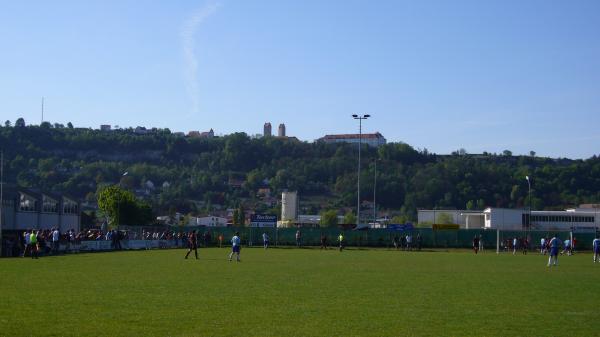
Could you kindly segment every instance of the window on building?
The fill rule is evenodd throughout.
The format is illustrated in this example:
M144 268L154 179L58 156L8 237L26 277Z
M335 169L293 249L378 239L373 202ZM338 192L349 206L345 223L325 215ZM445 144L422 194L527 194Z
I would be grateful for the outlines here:
M19 210L23 212L35 212L37 208L37 200L34 198L25 194L20 194L19 206Z
M58 212L58 202L54 199L48 197L44 195L42 198L42 212L49 213L54 213Z
M66 214L78 214L78 204L75 202L69 199L67 199L65 198L63 202L63 213Z

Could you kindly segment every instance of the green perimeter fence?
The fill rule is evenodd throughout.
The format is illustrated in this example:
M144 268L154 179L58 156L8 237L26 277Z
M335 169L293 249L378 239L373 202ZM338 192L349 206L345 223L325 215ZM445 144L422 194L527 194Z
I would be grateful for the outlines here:
M563 241L573 236L577 243L576 249L590 250L595 233L572 233L568 231L498 231L491 229L433 230L429 228L416 228L411 231L399 231L384 229L352 230L346 230L334 228L295 228L219 227L178 227L173 229L177 231L190 231L194 229L198 230L200 242L204 232L209 231L211 235L210 244L217 244L219 235L223 235L223 244L228 245L235 232L239 232L243 246L263 246L262 234L267 233L271 246L296 246L296 231L301 231L301 246L320 246L321 235L326 235L328 246L336 246L338 235L343 232L345 246L360 247L393 247L393 240L396 235L399 239L402 235L412 234L412 247L417 247L417 234L421 235L422 248L472 248L474 236L480 236L485 249L495 250L498 237L501 246L506 243L512 244L513 238L528 238L530 249L539 249L541 238L551 238L554 234Z

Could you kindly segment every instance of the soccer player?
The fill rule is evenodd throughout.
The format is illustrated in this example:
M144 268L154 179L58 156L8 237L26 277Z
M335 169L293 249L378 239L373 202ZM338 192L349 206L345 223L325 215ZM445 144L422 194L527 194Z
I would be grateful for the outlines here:
M549 247L550 245L550 250L548 264L547 266L550 267L553 261L554 266L557 266L558 260L558 255L561 244L561 241L554 234L554 237L550 240Z
M224 237L222 233L221 234L220 233L218 237L219 243L219 248L222 248L222 244Z
M472 242L473 249L475 254L477 254L479 249L479 238L476 234L473 239L473 244Z
M298 248L302 247L301 246L301 235L302 237L300 230L297 230L296 234L295 235L296 243Z
M339 251L341 252L343 249L344 248L343 245L344 238L343 233L340 233L338 237L339 245Z
M594 263L599 262L600 262L600 240L598 235L596 235L595 239L594 239L592 244L593 248L593 252L594 256L593 259Z
M188 250L185 256L185 258L186 260L193 249L194 251L196 260L197 258L198 260L197 245L197 235L196 230L193 230L188 236Z
M264 231L262 235L263 241L264 250L265 249L267 249L269 244L269 238L268 236Z
M327 250L327 236L325 234L321 234L320 243L321 241L321 249L323 249Z
M231 240L232 246L232 251L229 256L229 261L232 261L232 257L235 253L238 261L236 262L240 262L240 257L241 241L239 237L239 232L235 232L235 234Z
M570 254L571 248L571 241L568 239L567 238L564 242L564 249L561 253L561 255L565 253L566 251L567 255L572 255Z
M483 252L484 248L483 240L482 235L483 234L480 234L478 240L479 238L479 252Z
M543 236L540 241L540 253L544 255L546 254L545 245L546 247L546 240Z

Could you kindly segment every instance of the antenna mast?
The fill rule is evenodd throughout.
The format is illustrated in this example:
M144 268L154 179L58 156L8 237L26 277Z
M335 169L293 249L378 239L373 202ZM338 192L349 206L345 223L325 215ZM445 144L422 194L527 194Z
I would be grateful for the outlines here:
M44 121L44 97L42 97L41 108L41 123L45 122Z

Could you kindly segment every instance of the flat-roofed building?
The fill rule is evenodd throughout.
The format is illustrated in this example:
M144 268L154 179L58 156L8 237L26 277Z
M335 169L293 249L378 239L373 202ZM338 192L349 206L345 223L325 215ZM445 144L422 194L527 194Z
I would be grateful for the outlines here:
M317 140L327 143L359 143L359 141L370 146L374 147L378 147L382 145L386 144L386 139L381 133L377 132L370 134L345 134L331 135L327 135Z
M74 199L63 195L43 192L36 192L24 189L16 189L14 190L5 191L4 198L2 205L2 226L3 230L47 229L58 228L63 232L70 230L80 231L80 203Z
M569 209L562 211L530 211L526 209L488 208L482 211L458 210L418 210L418 223L432 223L449 222L460 225L461 228L477 228L511 230L518 230L529 229L533 230L582 231L594 231L600 228L600 209L596 208L579 208Z

